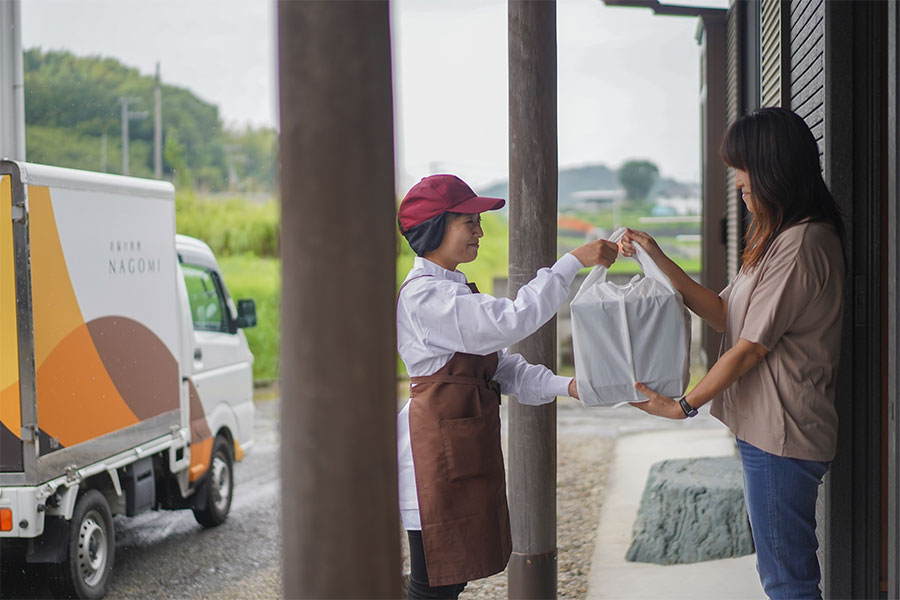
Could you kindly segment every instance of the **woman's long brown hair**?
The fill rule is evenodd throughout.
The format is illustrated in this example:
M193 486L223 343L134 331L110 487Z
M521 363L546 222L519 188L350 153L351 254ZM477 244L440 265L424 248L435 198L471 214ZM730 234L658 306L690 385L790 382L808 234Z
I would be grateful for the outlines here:
M759 264L772 241L785 229L805 220L828 223L834 227L843 245L845 236L843 223L839 209L822 178L817 144L809 128L801 118L790 110L775 107L759 109L739 118L728 128L720 148L720 154L726 165L748 172L753 200L753 219L745 237L744 266L751 269Z

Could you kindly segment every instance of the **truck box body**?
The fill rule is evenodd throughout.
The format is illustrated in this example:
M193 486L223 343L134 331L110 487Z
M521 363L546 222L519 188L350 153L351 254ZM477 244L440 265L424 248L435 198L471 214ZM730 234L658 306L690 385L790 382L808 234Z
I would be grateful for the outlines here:
M223 521L230 507L233 460L239 460L252 441L252 356L241 328L255 325L253 301L241 301L235 308L210 248L200 240L176 235L174 189L170 183L0 160L0 509L6 525L0 527L0 539L42 537L46 517L72 520L76 505L89 490L100 490L113 514L133 514L155 508L193 508L200 523L211 527Z
M233 464L253 442L252 356L242 329L256 324L253 300L232 301L212 251L200 240L176 235L174 188L169 183L0 160L0 542L5 556L22 553L28 563L59 563L58 577L53 580L65 597L102 597L108 585L115 549L114 514L134 515L148 510L190 508L201 525L212 528L224 522L232 504Z
M35 484L65 473L65 468L84 466L180 427L179 344L173 187L164 182L118 182L122 178L27 164L17 172L2 172L0 186L0 246L2 270L2 370L0 412L2 451L0 471L6 474L21 473L21 483ZM14 193L27 192L27 227L12 214L26 199L14 197ZM25 292L30 282L31 298Z

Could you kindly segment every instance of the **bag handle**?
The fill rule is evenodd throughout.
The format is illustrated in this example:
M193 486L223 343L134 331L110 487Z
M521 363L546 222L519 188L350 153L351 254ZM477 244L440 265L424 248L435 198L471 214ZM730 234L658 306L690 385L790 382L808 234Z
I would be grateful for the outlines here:
M677 293L670 280L644 249L639 244L635 243L635 254L633 258L639 265L646 276L657 281L673 293Z
M649 255L640 245L635 243L635 254L632 258L638 264L645 276L657 281L670 291L680 296L670 280ZM578 298L582 290L587 289L598 283L607 282L608 269L599 264L594 267L586 278L573 300ZM607 240L616 244L623 238L627 228L621 226Z
M599 264L594 266L579 289L572 301L578 299L583 290L589 289L594 285L598 283L604 283L607 279L608 269ZM617 244L625 234L626 228L620 226L607 240Z

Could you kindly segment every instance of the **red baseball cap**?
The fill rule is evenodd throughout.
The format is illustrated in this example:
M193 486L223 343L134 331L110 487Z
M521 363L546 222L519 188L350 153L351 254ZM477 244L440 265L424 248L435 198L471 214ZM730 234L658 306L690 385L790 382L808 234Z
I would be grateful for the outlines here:
M502 208L505 204L505 199L478 196L466 183L456 176L447 174L439 174L426 177L412 187L401 202L398 212L398 219L402 233L411 228L434 217L446 212L473 214Z

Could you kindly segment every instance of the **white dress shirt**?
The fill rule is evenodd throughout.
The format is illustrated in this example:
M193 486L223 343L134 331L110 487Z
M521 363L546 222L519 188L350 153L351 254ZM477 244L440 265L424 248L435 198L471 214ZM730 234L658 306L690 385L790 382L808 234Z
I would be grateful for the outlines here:
M571 254L566 254L550 268L540 269L534 279L520 288L515 300L483 294L473 294L467 286L466 276L461 271L449 271L426 259L417 256L399 298L397 312L398 350L410 377L431 375L443 367L456 352L483 355L499 352L499 363L493 379L499 383L503 394L516 396L521 404L536 405L551 402L557 396L567 396L570 378L558 376L542 365L530 365L521 355L508 353L505 348L533 333L550 319L568 297L569 288L583 264ZM409 401L398 414L398 464L400 511L406 530L420 530L421 526L409 432Z

